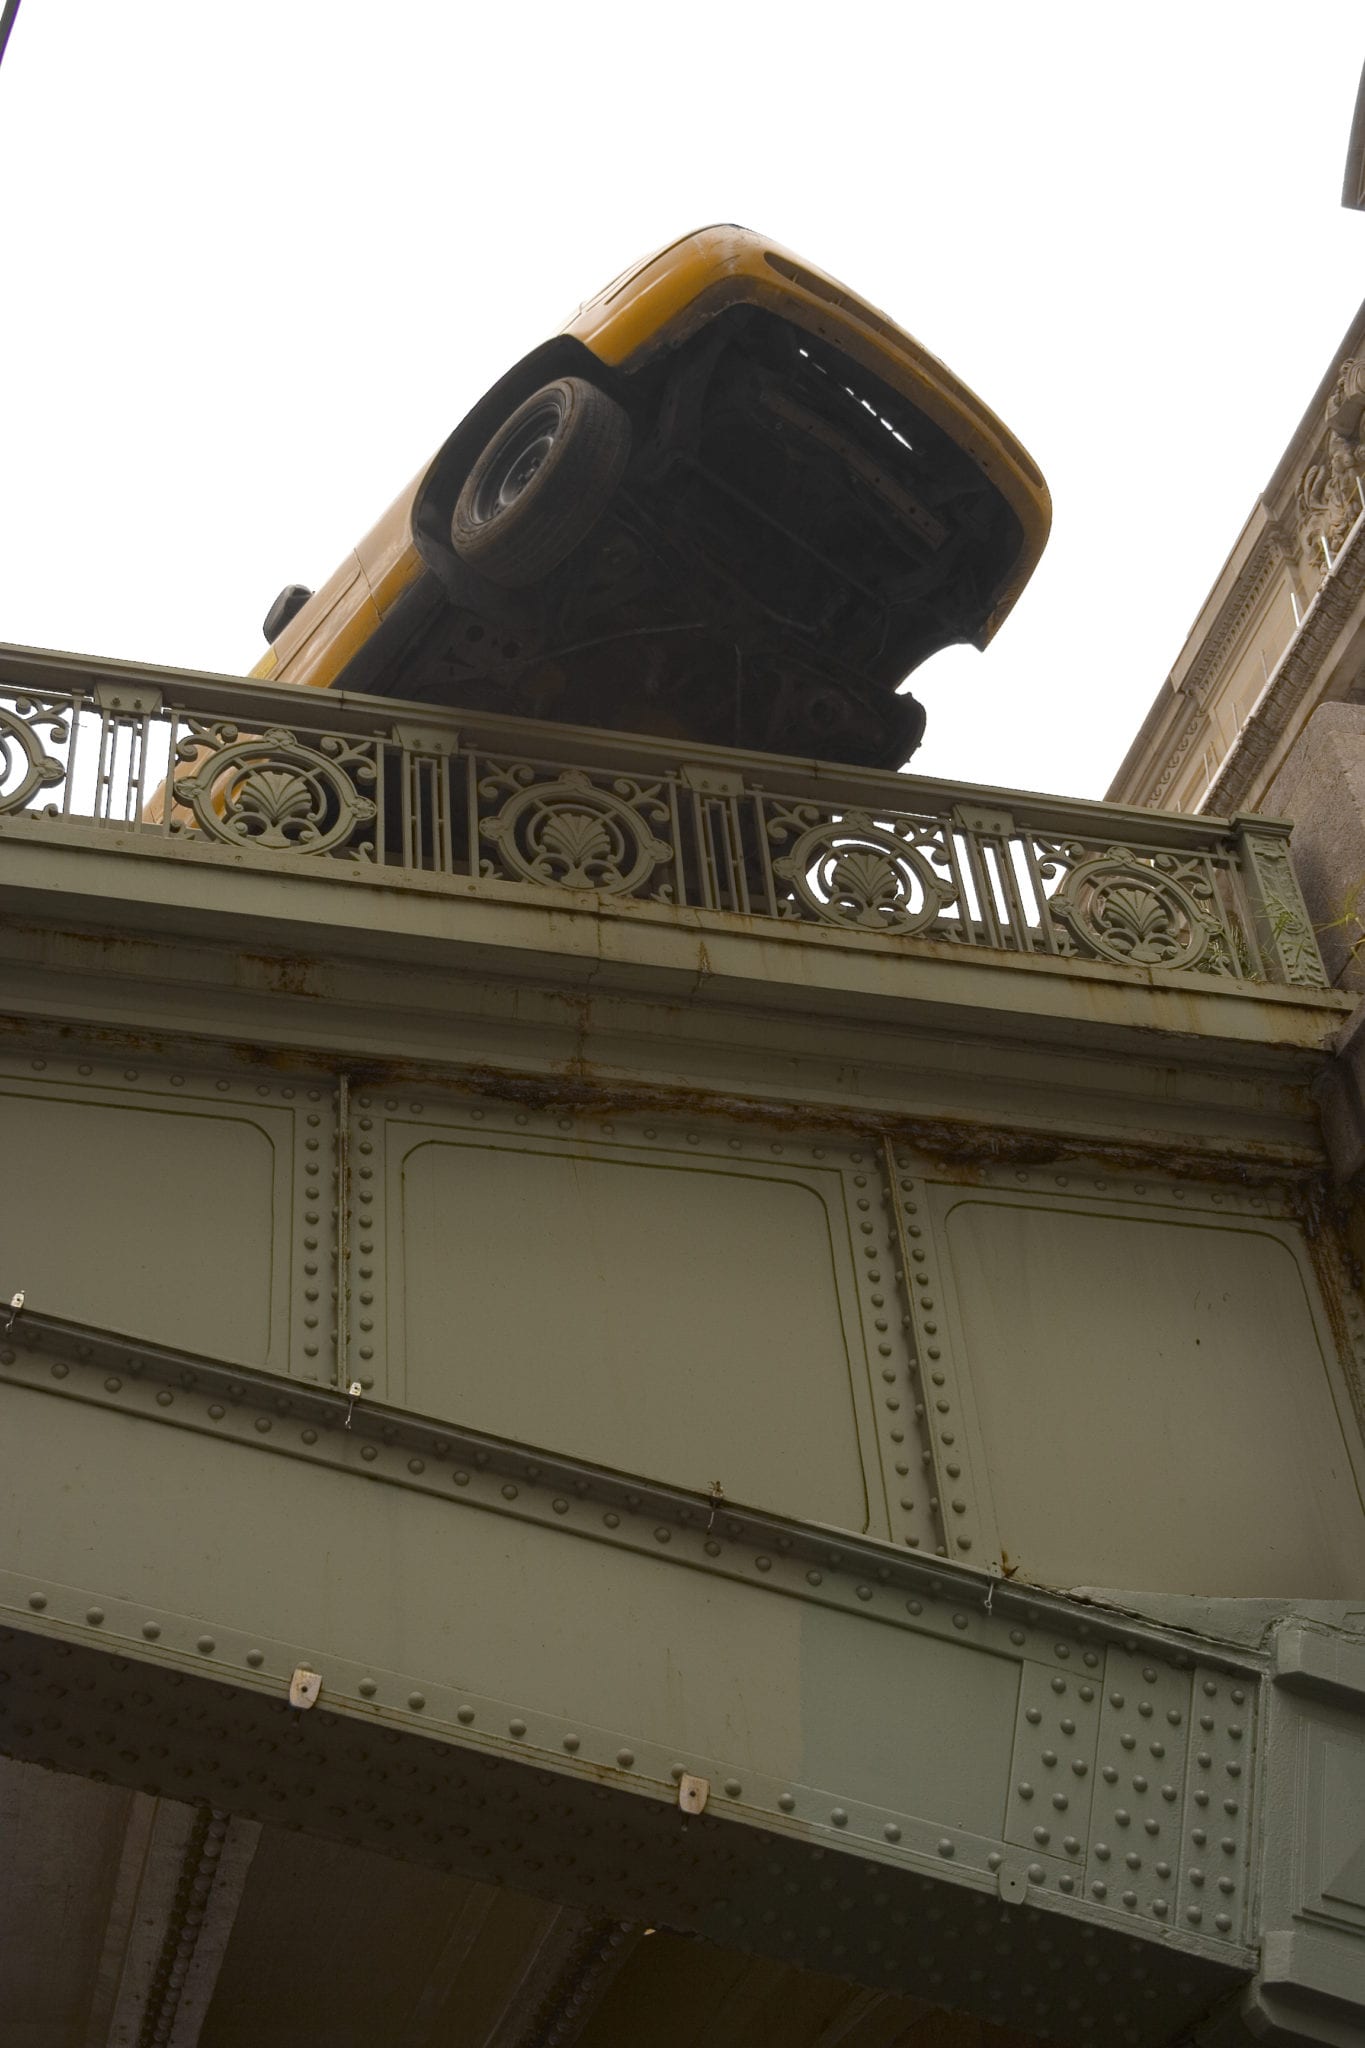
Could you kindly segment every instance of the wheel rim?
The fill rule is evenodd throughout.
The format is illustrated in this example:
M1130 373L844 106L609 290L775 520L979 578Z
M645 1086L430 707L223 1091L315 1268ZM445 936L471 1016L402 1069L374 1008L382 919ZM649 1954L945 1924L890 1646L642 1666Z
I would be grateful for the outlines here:
M563 408L549 400L527 416L495 446L474 493L471 509L475 524L487 524L524 494L548 459L563 423Z

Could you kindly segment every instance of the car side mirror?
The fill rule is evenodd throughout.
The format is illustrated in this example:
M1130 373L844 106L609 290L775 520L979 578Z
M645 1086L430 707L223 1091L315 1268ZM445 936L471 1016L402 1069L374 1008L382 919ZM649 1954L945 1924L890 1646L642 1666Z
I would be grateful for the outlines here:
M297 584L284 587L275 598L264 619L262 629L267 642L274 642L314 593L311 589Z

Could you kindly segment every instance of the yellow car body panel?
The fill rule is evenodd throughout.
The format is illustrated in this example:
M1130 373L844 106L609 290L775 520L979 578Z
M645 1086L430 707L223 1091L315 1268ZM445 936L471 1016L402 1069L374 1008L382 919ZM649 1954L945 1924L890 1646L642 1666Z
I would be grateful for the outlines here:
M314 687L328 687L365 644L390 609L423 572L424 565L412 537L411 510L425 470L418 475L328 581L317 590L250 673L258 679L298 682Z

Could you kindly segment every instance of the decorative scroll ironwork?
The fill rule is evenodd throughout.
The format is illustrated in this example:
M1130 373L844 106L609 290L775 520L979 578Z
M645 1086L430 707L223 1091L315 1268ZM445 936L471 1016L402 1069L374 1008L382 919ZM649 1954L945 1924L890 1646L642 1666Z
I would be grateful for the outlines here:
M1066 874L1050 901L1051 916L1065 925L1070 943L1064 949L1118 964L1235 975L1237 969L1230 932L1205 863L1160 853L1141 861L1129 847L1117 846L1087 856L1082 848L1068 848L1069 862L1053 855L1040 865L1043 878Z
M64 781L66 770L63 760L49 752L43 743L43 732L54 743L64 748L70 739L69 712L60 702L18 695L0 702L0 813L20 811L30 806L39 793Z
M478 796L489 801L507 793L497 813L480 819L480 836L495 845L500 860L481 862L481 872L622 896L642 894L658 868L674 860L674 846L654 829L669 826L672 810L659 782L647 784L623 776L604 781L573 767L544 780L530 763L491 768L478 779ZM672 890L666 881L649 892L659 901L671 900Z
M1031 832L1005 813L983 813L974 824L953 817L886 816L764 799L767 838L790 849L771 861L775 884L772 914L954 943L1092 959L1110 964L1229 976L1242 976L1250 954L1232 902L1230 865L1225 857L1100 843Z
M765 830L775 846L791 842L790 851L772 861L774 874L790 887L778 906L781 916L808 916L865 929L916 936L934 924L956 893L942 844L921 832L914 821L879 822L855 810L830 819L816 804L797 804L785 807L769 806Z
M223 843L252 845L263 850L345 855L356 860L374 858L374 840L358 838L358 828L376 819L377 804L357 786L376 782L376 767L372 751L327 734L311 745L300 741L291 730L275 727L258 736L240 736L236 725L195 722L175 745L176 761L196 764L191 773L172 776L173 803L189 812L194 827Z
M1219 821L964 789L876 772L824 769L713 750L699 763L655 740L601 735L354 697L339 700L257 683L186 677L148 681L120 672L60 690L6 683L0 656L0 816L8 829L55 814L74 823L180 836L243 855L355 862L375 873L419 872L461 883L590 891L606 906L636 901L837 929L860 938L1079 959L1132 971L1323 987L1326 979L1280 827L1261 819ZM394 722L419 709L421 724Z

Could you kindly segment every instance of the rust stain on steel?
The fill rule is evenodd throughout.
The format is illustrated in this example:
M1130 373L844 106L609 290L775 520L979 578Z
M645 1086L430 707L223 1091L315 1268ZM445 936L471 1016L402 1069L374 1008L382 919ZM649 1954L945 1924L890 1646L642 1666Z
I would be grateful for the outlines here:
M610 1083L583 1072L530 1076L479 1064L444 1076L446 1083L480 1096L546 1112L667 1114L680 1118L703 1116L786 1130L816 1130L887 1138L952 1167L956 1175L1006 1166L1038 1167L1067 1162L1104 1162L1117 1170L1160 1171L1186 1179L1217 1182L1235 1178L1247 1185L1294 1184L1322 1177L1322 1155L1304 1149L1294 1155L1265 1144L1231 1155L1224 1143L1209 1149L1063 1137L1027 1132L1009 1132L944 1118L920 1118L870 1112L861 1107L772 1102L696 1089ZM356 1086L435 1078L430 1069L388 1064L350 1070Z
M1361 1298L1361 1264L1348 1235L1353 1209L1329 1171L1297 1181L1288 1190L1290 1203L1298 1218L1333 1335L1337 1353L1359 1425L1365 1432L1365 1388L1356 1348L1356 1332L1351 1329L1348 1314L1348 1297Z
M308 1049L279 1047L179 1032L169 1034L20 1016L0 1016L0 1037L62 1049L71 1054L98 1051L112 1058L140 1057L161 1060L170 1066L200 1061L207 1070L220 1073L226 1066L321 1077L351 1070L348 1063Z
M259 969L264 986L270 993L305 997L314 1000L323 999L325 992L323 988L314 984L320 963L305 956L283 953L259 953L241 952L236 956L242 963Z
M1328 1188L1322 1152L1305 1146L1248 1145L1232 1154L1225 1143L1199 1145L1059 1136L1045 1132L987 1127L969 1121L869 1111L864 1106L779 1102L683 1086L631 1083L602 1077L579 1055L554 1072L532 1075L483 1064L356 1060L323 1050L280 1047L182 1034L168 1035L0 1017L0 1033L31 1039L35 1030L51 1042L184 1061L189 1047L211 1067L226 1064L277 1073L346 1074L354 1088L417 1084L447 1088L536 1110L571 1114L630 1113L715 1118L779 1130L859 1134L905 1146L967 1179L1002 1167L1037 1168L1070 1163L1104 1164L1115 1171L1164 1174L1193 1182L1239 1181L1247 1187ZM1305 1217L1320 1212L1331 1196L1305 1194ZM585 1023L591 999L583 993L571 999Z

